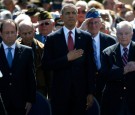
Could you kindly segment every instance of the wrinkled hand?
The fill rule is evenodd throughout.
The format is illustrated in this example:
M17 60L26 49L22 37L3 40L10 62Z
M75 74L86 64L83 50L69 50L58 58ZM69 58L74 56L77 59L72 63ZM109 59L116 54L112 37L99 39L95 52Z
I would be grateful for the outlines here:
M67 55L68 61L72 61L82 56L84 52L82 49L77 49L79 50L73 49L75 50L69 51L69 53Z
M85 19L85 22L84 20L80 27L80 29L85 30L89 29L88 28L88 26L89 20L92 18L87 18L89 19Z
M86 106L87 104L86 110L92 106L94 102L94 96L91 94L90 93L87 97L87 102Z
M135 71L135 62L133 61L129 61L131 62L128 62L126 66L124 68L124 74L128 74L127 73Z
M28 115L29 112L32 106L32 104L28 102L27 102L25 107L26 111L26 115Z

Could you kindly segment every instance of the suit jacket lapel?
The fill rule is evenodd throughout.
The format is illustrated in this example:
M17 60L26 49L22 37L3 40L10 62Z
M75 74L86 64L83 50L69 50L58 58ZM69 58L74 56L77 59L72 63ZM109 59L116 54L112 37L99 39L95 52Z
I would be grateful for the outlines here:
M7 60L4 49L2 44L0 44L0 66L3 66L3 68L7 68L8 69L9 68Z
M59 46L63 49L60 49L64 52L68 52L68 47L66 41L64 31L62 27L57 33L58 37L57 35L57 38L59 42L59 44L58 42Z
M17 62L19 58L20 53L22 53L22 48L19 46L21 45L16 43L15 51L14 54L14 58L12 64L12 68L14 68L17 63Z
M135 61L135 44L132 42L131 42L129 50L128 61Z
M81 43L82 45L81 40L82 38L80 30L76 28L75 31L75 46L73 46L77 49L80 49Z
M122 58L121 57L120 44L118 42L113 52L113 57L116 65L120 67L123 67Z
M105 42L105 38L104 38L102 33L100 33L100 39L99 37L100 41L100 53L102 53L102 52L105 48L105 44L106 46Z

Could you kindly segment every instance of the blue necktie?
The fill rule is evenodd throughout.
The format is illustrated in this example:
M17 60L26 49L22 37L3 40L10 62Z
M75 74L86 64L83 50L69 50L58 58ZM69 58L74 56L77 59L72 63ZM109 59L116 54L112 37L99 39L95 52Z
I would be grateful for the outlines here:
M93 38L93 45L94 53L94 57L97 69L99 69L98 65L97 52L96 48L97 50L96 46L96 42Z
M12 48L8 47L10 48L8 48L7 59L9 66L10 68L12 65L12 51L11 53Z

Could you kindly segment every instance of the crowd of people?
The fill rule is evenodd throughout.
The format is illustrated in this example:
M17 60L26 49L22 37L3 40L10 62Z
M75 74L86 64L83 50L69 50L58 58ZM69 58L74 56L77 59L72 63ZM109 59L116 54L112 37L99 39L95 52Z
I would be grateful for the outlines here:
M117 0L104 0L101 2L94 0L87 1L65 0L61 1L59 0L53 1L41 0L1 0L0 3L0 114L5 115L29 115L29 112L32 106L36 101L36 91L40 92L48 101L51 105L52 115L87 115L89 110L93 105L95 98L100 108L100 115L135 115L135 92L134 94L135 86L135 28L135 0L130 4Z

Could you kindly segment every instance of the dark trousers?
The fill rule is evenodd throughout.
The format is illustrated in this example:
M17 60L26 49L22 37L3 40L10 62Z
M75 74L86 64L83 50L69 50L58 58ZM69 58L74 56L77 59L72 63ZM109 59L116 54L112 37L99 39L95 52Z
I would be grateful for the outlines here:
M9 109L8 107L7 111L8 115L25 115L26 113L25 109L16 109L18 110L11 108Z
M120 110L117 115L133 115L133 113L131 113L126 103L123 103Z

